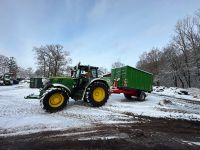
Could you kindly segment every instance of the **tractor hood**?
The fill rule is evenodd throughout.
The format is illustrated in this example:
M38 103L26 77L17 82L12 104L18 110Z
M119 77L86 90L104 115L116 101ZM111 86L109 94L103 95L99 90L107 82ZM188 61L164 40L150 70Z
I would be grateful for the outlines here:
M65 79L70 79L68 80L72 79L73 81L73 78L69 76L58 76L56 77L49 77L50 80L54 80Z
M61 84L67 87L71 90L75 82L73 78L69 76L65 76L61 77L51 77L46 80L49 80L45 83L48 84Z
M73 81L73 78L69 76L64 76L62 77L51 77L48 79L52 82L50 83L64 83L62 82L66 83L65 82L67 83Z

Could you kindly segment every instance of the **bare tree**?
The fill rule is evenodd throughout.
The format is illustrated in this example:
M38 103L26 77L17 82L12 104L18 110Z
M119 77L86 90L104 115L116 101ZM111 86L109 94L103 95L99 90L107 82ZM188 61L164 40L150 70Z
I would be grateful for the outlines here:
M69 58L69 52L63 50L63 46L58 44L56 45L55 45L51 44L53 45L49 45L38 47L40 48L34 47L33 50L35 51L37 60L38 68L37 73L41 73L41 69L43 73L43 76L47 77L51 76L55 76L63 74L64 70L65 72L66 65L70 63L71 62L71 58Z
M100 67L99 66L99 71L103 73L104 74L105 74L109 73L107 69L108 68Z
M62 67L67 65L66 64L70 62L71 60L72 59L67 59L67 56L69 56L69 52L67 51L63 51L63 46L58 44L56 45L47 45L46 48L47 46L47 51L51 52L49 54L50 56L49 57L51 61L52 72L51 72L53 76L55 76L62 73L65 68Z
M141 55L140 59L137 64L137 67L148 71L154 73L157 77L161 79L163 85L174 86L178 86L186 88L187 87L200 87L200 8L194 16L190 16L178 21L175 27L175 32L171 40L168 45L163 48L159 54L157 50L152 50L148 53L146 52Z
M112 69L122 67L126 65L122 63L118 60L119 61L114 62L112 65Z
M152 48L149 53L144 52L141 56L139 62L138 62L136 67L140 69L142 69L150 72L154 74L154 75L158 75L159 74L159 70L162 63L162 58L161 60L162 52L157 48Z
M200 8L195 15L194 20L195 27L194 27L193 31L194 35L192 39L194 39L193 42L194 40L193 45L193 57L195 61L196 67L196 73L198 77L198 81L200 82Z
M18 70L18 75L16 75L20 78L30 78L35 76L35 74L32 68L30 67L29 67L25 69L26 68L19 67Z
M47 66L48 62L50 64L48 60L48 53L46 47L42 46L38 48L36 47L34 47L33 50L35 52L38 66L38 69L41 70L43 76L46 77L47 77Z
M8 66L9 58L3 55L0 55L0 74L4 74L8 72L9 70L8 71Z
M190 17L188 17L182 20L178 21L175 30L175 35L173 39L176 49L180 51L181 53L181 57L183 61L183 65L181 69L182 69L181 72L183 76L184 77L188 87L191 87L191 67L195 64L191 61L192 59L191 51L197 48L195 47L197 46L195 40L196 35L194 31L194 22L192 18Z
M12 77L12 78L16 78L17 76L18 70L18 66L15 58L13 57L7 57L3 55L0 55L0 72L1 74L10 73Z
M154 82L157 84L155 85L160 85L160 78L159 73L161 72L161 68L163 68L162 56L162 52L157 48L153 48L148 52L149 53L145 52L140 56L140 59L137 64L136 67L137 68L150 72L154 74Z
M182 88L184 88L185 87L184 82L180 73L180 69L184 66L182 66L182 62L180 61L179 56L180 55L178 51L176 49L172 43L171 44L164 48L163 49L163 57L162 55L164 62L165 66L162 71L163 71L163 74L167 74L172 76L172 80L174 86L177 87L179 86L179 82L180 83ZM168 80L169 85L171 84L171 80ZM165 80L164 77L163 80Z
M8 66L9 72L13 78L16 78L18 70L18 66L15 58L14 57L10 57L8 61Z

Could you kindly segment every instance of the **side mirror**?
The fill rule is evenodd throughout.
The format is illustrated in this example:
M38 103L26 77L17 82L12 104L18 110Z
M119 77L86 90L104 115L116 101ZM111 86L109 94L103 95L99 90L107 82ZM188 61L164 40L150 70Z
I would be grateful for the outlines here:
M71 68L71 72L69 73L71 73L71 77L73 77L74 72Z

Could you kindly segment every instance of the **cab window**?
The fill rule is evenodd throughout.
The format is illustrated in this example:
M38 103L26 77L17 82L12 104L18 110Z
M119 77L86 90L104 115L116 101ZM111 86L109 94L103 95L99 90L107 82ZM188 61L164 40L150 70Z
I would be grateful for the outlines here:
M94 78L98 77L97 76L97 70L96 69L92 69L91 71L93 79Z

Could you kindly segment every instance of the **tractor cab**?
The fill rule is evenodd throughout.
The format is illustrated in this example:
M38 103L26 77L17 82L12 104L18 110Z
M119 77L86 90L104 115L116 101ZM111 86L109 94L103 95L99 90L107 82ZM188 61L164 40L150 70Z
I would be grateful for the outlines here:
M89 66L83 65L77 65L79 66L75 66L74 69L75 70L74 73L74 78L78 79L81 84L82 81L81 80L85 81L89 81L88 82L92 80L93 79L98 77L98 71L97 73L98 67Z
M72 92L74 94L72 94L74 99L80 99L80 96L82 96L86 86L90 83L93 79L98 78L98 67L91 66L85 65L77 65L79 66L75 66L71 73L71 77L73 78L75 82L73 83L75 83L74 88Z
M82 78L82 77L90 79L93 78L97 78L98 76L98 67L89 66L83 65L78 65L77 67L76 65L72 71L71 76L74 78Z

